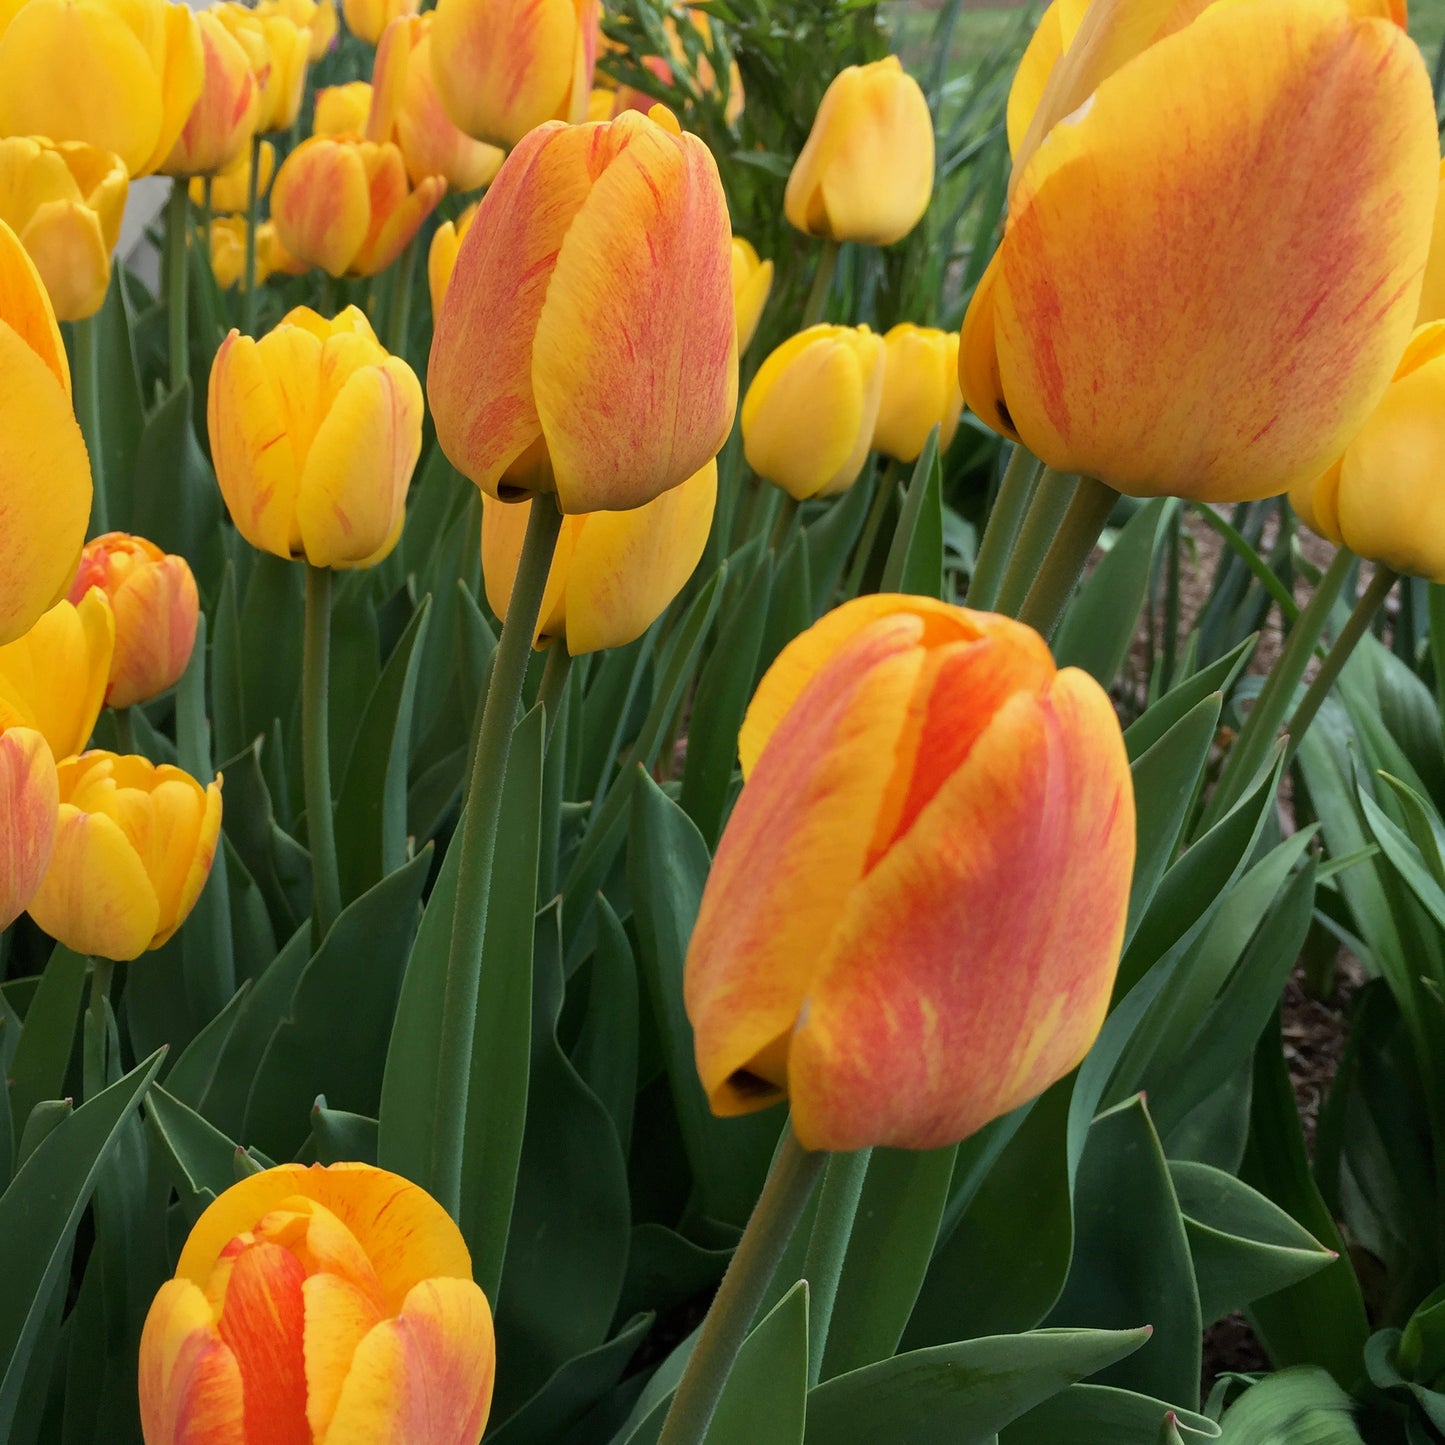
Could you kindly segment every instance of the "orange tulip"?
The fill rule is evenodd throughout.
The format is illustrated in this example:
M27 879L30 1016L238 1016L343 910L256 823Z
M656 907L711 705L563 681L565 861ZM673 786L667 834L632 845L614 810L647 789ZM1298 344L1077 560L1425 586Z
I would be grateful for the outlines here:
M428 255L428 280L434 326L440 315L442 304L455 266L462 242L477 212L477 203L466 208L456 222L443 221L434 232Z
M7 928L29 905L39 887L52 855L59 799L56 769L52 754L42 735L32 729L13 727L0 731L0 930Z
M685 998L701 1079L715 1114L741 1114L788 1097L799 1142L809 1149L849 1150L872 1145L933 1149L962 1139L1041 1092L1082 1060L1105 1018L1122 943L1135 847L1133 788L1119 725L1104 689L1078 669L1057 670L1040 636L1022 624L917 597L879 595L848 602L794 640L763 676L738 742L746 781L709 874L685 966Z
M173 176L212 175L233 165L244 152L248 153L260 111L260 89L252 72L247 52L214 14L203 10L196 16L205 58L201 94L192 108L177 141L159 170Z
M313 116L313 136L361 134L365 129L372 102L372 86L370 82L359 80L320 89L316 92Z
M461 249L434 335L427 389L440 444L454 465L491 496L507 499L522 490L555 489L563 512L617 511L639 506L698 472L726 441L737 404L737 346L732 297L730 226L715 163L707 148L658 106L649 118L632 111L607 124L539 126L513 151L483 199Z

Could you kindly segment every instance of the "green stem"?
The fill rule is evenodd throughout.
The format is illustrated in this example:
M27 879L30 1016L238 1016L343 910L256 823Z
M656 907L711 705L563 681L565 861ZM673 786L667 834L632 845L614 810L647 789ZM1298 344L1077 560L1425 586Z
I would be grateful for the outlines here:
M846 1255L871 1156L870 1148L830 1155L804 1263L804 1275L809 1285L809 1328L808 1373L810 1387L819 1382L829 1329Z
M563 638L558 637L550 644L536 700L544 706L546 740L550 741L557 718L560 714L571 667L572 659Z
M136 743L133 713L130 707L113 708L113 720L117 738L117 752L122 755L136 755L138 751Z
M890 501L896 490L900 463L894 458L890 458L876 484L876 489L845 584L843 595L845 600L855 598L861 589L875 543Z
M1039 477L998 586L992 609L1007 616L1017 616L1040 568L1078 485L1078 477L1045 469Z
M1174 683L1181 617L1181 570L1180 553L1183 539L1182 522L1182 508L1175 506L1169 519L1166 544L1167 548L1162 651L1162 689L1167 691Z
M244 269L240 305L240 332L244 335L252 335L255 327L256 303L256 234L258 218L258 203L261 137L257 135L252 138L251 161L248 190Z
M303 765L308 837L313 868L314 911L318 938L325 938L340 912L341 902L330 773L329 709L328 705L330 636L333 580L331 569L307 565L303 687Z
M1042 472L1042 466L1021 443L1014 448L1004 472L994 504L987 520L966 597L967 606L981 610L992 610L997 604L1010 557Z
M807 299L799 330L805 330L823 320L838 262L841 243L828 239L823 244L811 289Z
M89 535L93 537L109 531L109 515L101 424L99 359L97 317L91 316L74 322L75 361L73 387L75 413L88 451L93 484L93 497Z
M1118 498L1118 494L1106 484L1085 476L1076 490L1018 615L1020 620L1034 627L1047 640L1051 637Z
M519 564L496 652L480 725L462 825L457 891L446 980L443 995L433 1139L426 1186L456 1220L460 1217L462 1159L471 1065L472 1044L498 822L516 715L542 600L562 520L554 494L534 495Z
M174 393L189 376L188 340L187 231L189 220L189 202L186 179L177 178L172 181L166 216L165 243L165 275L167 310L170 388Z
M85 1100L91 1100L106 1087L108 1038L107 1004L114 967L113 961L96 956L92 960L89 1007L85 1030L82 1082Z
M388 335L387 348L392 355L405 359L409 325L414 272L419 243L415 237L405 247L396 267L388 321Z
M829 1156L803 1149L788 1126L764 1187L701 1329L659 1436L658 1445L702 1445L735 1359Z
M801 505L799 501L789 494L785 494L773 524L769 542L769 550L776 552L781 551L790 534Z

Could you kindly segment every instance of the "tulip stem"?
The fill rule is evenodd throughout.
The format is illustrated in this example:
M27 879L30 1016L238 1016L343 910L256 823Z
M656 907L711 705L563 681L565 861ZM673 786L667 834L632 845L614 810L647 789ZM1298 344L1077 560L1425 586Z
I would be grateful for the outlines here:
M829 1158L827 1153L803 1150L789 1124L756 1205L700 1331L659 1436L658 1445L702 1445L729 1374L775 1272Z
M93 315L74 322L75 362L73 384L75 413L89 455L93 492L89 535L93 537L109 532L109 525L100 406L100 386L97 318Z
M540 493L533 497L522 551L496 652L478 732L459 843L461 849L447 973L443 995L431 1149L426 1186L455 1219L460 1219L462 1166L475 1019L502 795L516 718L543 596L562 522L554 493ZM489 1294L494 1294L496 1280L483 1283Z
M819 1382L830 1324L849 1243L871 1157L870 1148L830 1155L804 1263L804 1275L809 1285L809 1326L808 1379L810 1388Z
M1038 478L994 599L994 610L1007 616L1016 617L1026 598L1076 490L1077 478L1045 468Z
M117 741L117 751L122 755L138 755L132 709L128 707L112 708L113 720Z
M998 602L1010 555L1031 502L1043 468L1021 443L1015 445L1002 477L993 507L987 519L966 597L967 606L981 610L992 610Z
M173 393L189 376L188 340L187 231L189 220L189 199L186 179L173 179L166 217L165 242L165 283L166 287L170 386Z
M341 902L330 773L329 709L328 704L330 636L332 604L332 570L307 564L307 571L303 682L303 764L308 840L313 868L314 911L318 941L326 936L339 914Z
M824 241L811 289L804 310L800 330L805 330L823 320L839 258L840 243L830 239Z
M419 242L414 238L406 245L397 263L393 279L394 286L389 310L387 348L392 355L405 359L409 328L416 254L419 248Z
M896 459L890 458L876 484L876 489L843 591L844 600L852 599L859 594L880 528L889 503L896 491L900 466Z
M547 656L536 700L543 705L545 716L545 740L549 742L563 703L572 660L563 638L559 637L552 641L547 651Z
M1082 477L1018 615L1019 620L1031 625L1047 640L1051 638L1118 498L1118 493L1097 479Z
M788 539L801 506L799 500L787 493L783 498L772 528L769 543L769 551L780 552Z
M256 314L256 238L261 148L262 141L259 135L254 135L251 142L251 164L248 182L247 210L244 259L243 286L240 304L240 333L248 336L253 334Z
M110 959L94 956L92 960L88 1017L85 1027L82 1081L85 1101L93 1100L106 1086L108 1037L107 1006L114 966Z

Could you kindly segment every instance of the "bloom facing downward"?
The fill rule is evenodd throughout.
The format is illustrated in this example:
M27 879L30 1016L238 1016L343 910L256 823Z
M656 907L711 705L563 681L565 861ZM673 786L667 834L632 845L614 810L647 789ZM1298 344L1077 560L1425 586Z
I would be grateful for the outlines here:
M439 441L449 459L487 494L505 499L554 485L563 512L626 510L641 505L698 472L722 448L736 407L737 353L731 282L730 224L716 166L706 146L659 107L649 117L631 111L608 123L539 126L511 153L481 203L460 250L436 327L428 371L428 390ZM514 465L526 471L523 480L507 475Z
M32 729L13 727L0 731L0 929L7 928L29 905L45 873L53 848L59 799L55 761L43 737Z
M476 1445L490 1410L495 1361L491 1314L459 1231L430 1194L398 1176L362 1163L283 1165L249 1177L222 1193L199 1218L188 1239L173 1279L161 1287L151 1307L141 1339L139 1370L140 1409L145 1445L445 1445Z
M915 597L881 595L850 601L793 641L765 675L744 722L739 744L746 781L709 875L686 963L685 999L703 1085L716 1114L751 1112L787 1095L800 1142L807 1148L842 1150L877 1145L930 1149L957 1141L1037 1094L1080 1062L1103 1022L1119 958L1135 847L1133 791L1119 725L1103 688L1076 668L1058 671L1038 634L1013 621Z

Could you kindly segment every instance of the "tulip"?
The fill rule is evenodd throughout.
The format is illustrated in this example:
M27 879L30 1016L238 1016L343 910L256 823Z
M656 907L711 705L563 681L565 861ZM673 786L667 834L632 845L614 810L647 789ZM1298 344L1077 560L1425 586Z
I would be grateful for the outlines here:
M1053 468L1090 474L1133 496L1169 494L1216 503L1267 497L1316 476L1341 453L1377 404L1415 322L1438 187L1439 151L1429 79L1416 46L1394 22L1315 0L1273 0L1204 10L1184 0L1179 14L1135 15L1139 0L1099 0L1087 9L1071 44L1040 84L1045 54L1014 109L1015 168L1004 239L972 299L963 329L959 368L966 402L987 424L1024 444Z
M845 68L827 88L807 140L792 169L785 192L785 214L792 225L805 233L838 242L853 241L882 246L892 244L908 234L925 214L932 192L934 171L934 139L932 119L922 90L893 55L877 62Z
M75 321L92 315L100 308L108 288L112 253L118 240L130 180L118 156L79 142L52 143L40 138L14 137L0 140L0 216L15 232L36 265L58 320Z
M243 215L213 217L210 229L210 259L212 271L218 286L224 291L239 285L244 275L247 222ZM268 275L261 258L258 227L258 242L255 269L255 280L258 285L264 283Z
M140 1415L146 1445L200 1445L204 1442L330 1442L342 1445L474 1445L483 1432L491 1404L495 1359L491 1314L459 1229L426 1191L395 1174L361 1163L283 1165L250 1176L221 1193L199 1217L181 1254L175 1275L156 1295L142 1333L139 1364Z
M584 120L592 122L600 122L612 119L615 111L616 91L599 85L590 91Z
M248 154L260 109L260 91L246 51L213 13L203 10L196 16L204 51L204 78L200 97L192 109L175 144L159 170L173 176L212 175L233 166L241 155Z
M1417 317L1417 325L1434 320L1445 319L1445 161L1441 162L1440 181L1432 230L1432 240L1425 271Z
M0 34L0 135L44 135L55 141L79 141L118 155L132 178L154 172L171 152L203 85L203 50L199 25L187 6L160 0L27 0Z
M364 132L372 101L372 86L370 82L360 80L319 89L316 93L313 122L313 134L319 136L357 134Z
M240 213L248 210L251 167L251 148L247 147L234 164L211 179L211 206L216 213ZM259 148L259 163L257 187L258 200L263 199L269 190L275 169L275 147L270 141L261 141ZM205 180L196 177L189 184L189 197L196 206L203 206L206 198Z
M94 751L64 760L57 767L59 804L53 855L28 911L41 929L73 951L124 962L163 945L185 921L205 885L218 843L222 809L220 775L206 788L178 767L152 764L147 758Z
M778 485L799 501L847 490L859 476L870 449L883 391L886 353L883 340L865 326L849 327L819 324L791 337L766 358L750 385L742 407L742 430L746 460L758 475Z
M262 134L289 129L295 122L302 103L311 44L311 31L279 8L263 11L229 0L211 10L245 50L260 90L255 131Z
M78 575L70 590L70 602L78 604L92 588L104 592L114 614L114 645L104 702L120 709L155 698L176 684L189 665L197 629L199 605L196 583L188 563L182 557L166 554L145 538L122 533L109 533L88 543L82 553Z
M86 447L72 409L70 372L58 325L39 272L13 230L0 219L0 377L0 495L4 500L4 524L0 528L0 648L25 634L68 587L84 540L91 505L92 484Z
M754 336L770 291L774 274L774 266L771 260L761 261L753 245L742 238L734 236L732 242L732 283L739 352L745 351Z
M313 62L320 60L329 52L336 38L339 26L335 0L261 0L255 7L257 14L263 18L275 15L283 16L299 29L309 29L310 36L308 59Z
M401 151L392 143L378 144L349 137L313 137L300 144L283 162L272 190L271 213L281 244L297 259L322 268L332 275L375 275L393 263L446 192L446 181L435 175L410 190Z
M374 70L374 97L366 128L367 138L379 142L392 141L399 147L412 183L419 186L430 176L443 176L452 191L469 191L491 183L504 159L504 151L463 134L450 120L439 99L432 73L431 46L432 14L395 19L387 27L378 49Z
M698 474L640 507L626 512L603 512L565 516L542 602L534 645L540 648L560 638L572 656L625 645L643 634L686 585L703 554L713 520L717 490L716 462L710 460ZM482 496L482 564L488 604L499 618L506 618L532 502L506 503Z
M233 330L219 348L209 381L208 420L211 449L221 491L237 529L256 548L286 558L302 558L319 567L369 566L387 556L401 535L407 488L420 453L423 402L420 384L408 365L381 348L363 314L351 306L330 322L304 307L292 311L259 342Z
M958 334L904 323L892 328L883 338L886 354L882 394L873 434L872 449L906 463L917 459L933 427L940 427L939 450L946 450L955 433L963 405L958 379Z
M477 203L466 208L455 223L443 221L434 232L428 255L428 279L434 325L439 317L443 301L455 267L461 244L477 212Z
M1057 670L1041 637L1023 624L918 597L879 595L848 602L790 643L763 677L738 740L746 781L709 873L685 966L684 993L701 1080L715 1114L742 1114L788 1097L798 1140L807 1149L849 1150L874 1145L927 1149L957 1142L1041 1092L1082 1060L1105 1018L1123 937L1135 847L1133 794L1121 731L1106 692L1080 669Z
M587 114L598 40L598 0L438 0L435 15L434 79L445 110L457 126L471 137L504 147L516 146L530 130L550 120L581 122Z
M555 489L562 512L620 511L641 505L696 473L716 455L729 433L736 407L737 345L730 284L730 225L716 166L706 147L659 107L648 118L632 111L601 125L538 127L511 153L486 194L465 240L436 326L427 384L439 442L452 463L489 495L510 500L520 488ZM525 480L507 476L540 450L546 458Z
M7 928L29 906L47 869L53 850L59 801L56 769L53 757L42 735L33 729L14 727L0 731L0 932Z
M388 25L397 18L414 16L418 8L418 0L343 0L342 10L348 29L369 45L377 46Z

